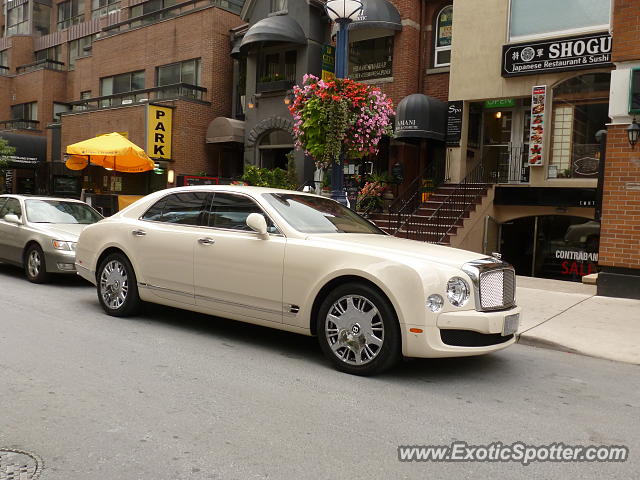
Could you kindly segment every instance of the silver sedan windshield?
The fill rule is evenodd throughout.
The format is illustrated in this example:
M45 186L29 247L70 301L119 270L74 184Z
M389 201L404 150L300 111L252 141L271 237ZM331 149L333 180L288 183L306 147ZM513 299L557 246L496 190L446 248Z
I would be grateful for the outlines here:
M92 224L102 219L99 213L83 203L54 200L38 200L34 199L25 201L27 217L28 221L33 223L72 224Z

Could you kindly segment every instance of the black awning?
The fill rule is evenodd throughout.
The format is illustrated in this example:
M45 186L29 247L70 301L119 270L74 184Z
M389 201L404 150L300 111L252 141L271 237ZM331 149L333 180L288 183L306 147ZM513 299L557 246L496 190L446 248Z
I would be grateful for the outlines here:
M250 27L245 34L240 44L240 51L245 50L252 45L260 43L272 44L283 43L291 43L301 45L307 45L307 38L300 24L292 18L287 15L280 15L265 18L259 21Z
M233 142L242 143L244 142L245 122L240 120L223 117L218 117L211 121L207 129L206 140L207 143L228 143Z
M15 153L13 154L15 157L30 158L35 158L39 161L44 162L46 158L47 142L46 137L34 135L21 134L8 132L0 132L0 137L6 140L10 145L16 149Z
M447 104L437 99L421 94L413 94L406 97L399 102L396 112L395 131L396 138L420 138L444 141L446 134L446 120Z
M382 28L399 31L402 30L402 25L400 13L393 4L386 0L363 0L363 9L354 22L350 24L349 29L352 30L362 28Z

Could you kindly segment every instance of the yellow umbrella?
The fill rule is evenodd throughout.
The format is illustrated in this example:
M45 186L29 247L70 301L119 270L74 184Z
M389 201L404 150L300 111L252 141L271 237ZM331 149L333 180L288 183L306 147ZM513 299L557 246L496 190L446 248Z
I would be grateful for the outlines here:
M115 132L103 135L67 146L66 153L71 156L66 163L67 167L71 169L80 169L80 159L83 155L93 164L112 170L123 172L135 173L154 170L155 164L142 149L121 135Z

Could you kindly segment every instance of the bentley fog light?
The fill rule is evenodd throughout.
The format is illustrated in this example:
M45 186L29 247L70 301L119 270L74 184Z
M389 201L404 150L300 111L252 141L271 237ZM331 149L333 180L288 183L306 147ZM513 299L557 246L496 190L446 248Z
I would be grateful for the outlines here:
M433 312L437 312L441 310L443 306L444 302L443 297L437 294L433 294L429 296L427 300L426 305L429 310Z
M463 306L467 301L470 295L470 288L467 282L463 278L457 277L453 277L448 281L447 286L447 295L449 300L451 304L457 307Z

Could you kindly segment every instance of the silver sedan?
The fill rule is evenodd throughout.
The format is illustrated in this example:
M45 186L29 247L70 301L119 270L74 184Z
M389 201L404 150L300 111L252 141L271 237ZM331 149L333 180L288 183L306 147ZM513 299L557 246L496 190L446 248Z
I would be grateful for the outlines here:
M28 280L35 283L42 283L47 281L52 273L76 273L74 262L76 243L81 232L87 225L95 223L103 218L99 213L85 203L79 200L16 195L0 195L0 261L23 267Z

